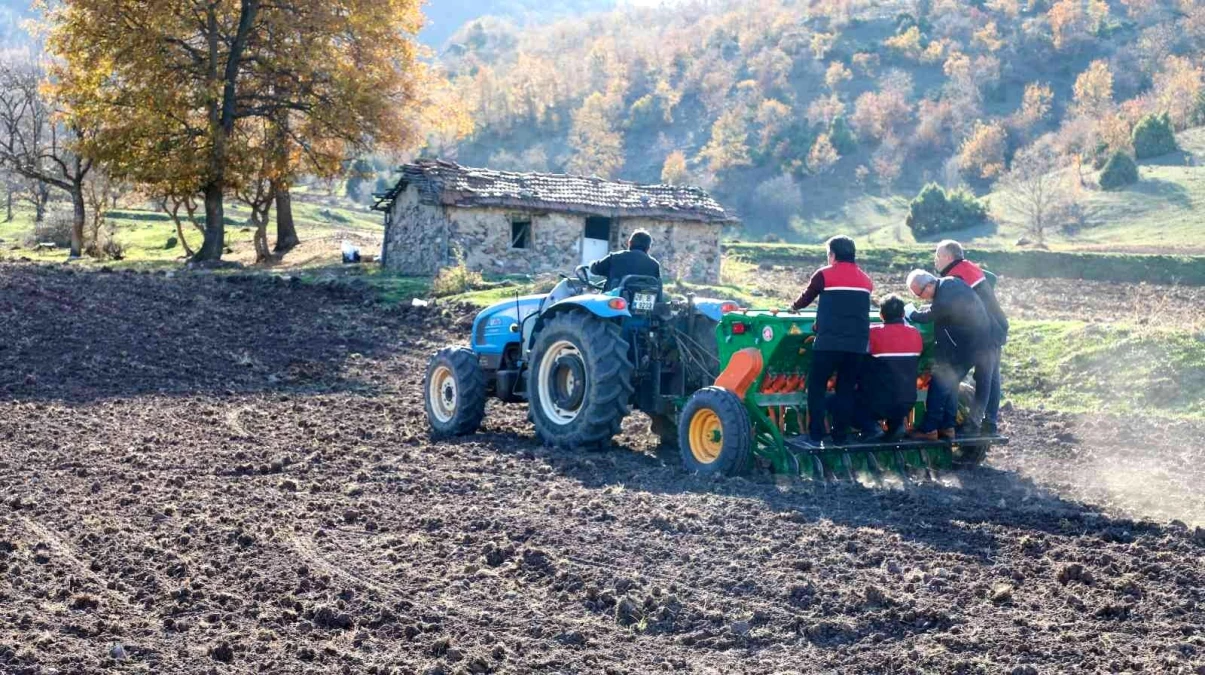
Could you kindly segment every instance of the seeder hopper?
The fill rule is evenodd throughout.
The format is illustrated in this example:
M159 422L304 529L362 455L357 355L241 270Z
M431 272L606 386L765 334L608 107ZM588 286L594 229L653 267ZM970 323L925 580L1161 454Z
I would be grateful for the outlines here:
M684 402L679 419L679 442L684 465L699 472L733 472L751 464L765 464L778 473L801 474L820 479L892 472L908 478L920 473L932 478L937 471L979 464L990 445L1008 443L1003 436L986 436L938 442L905 440L870 443L827 444L818 450L798 441L806 435L808 419L805 384L811 359L814 312L788 313L771 310L742 310L725 314L716 330L721 369L714 386L701 389ZM932 346L931 326L920 326L926 347L920 361L917 380L917 401L909 418L909 426L924 415ZM960 394L960 417L966 414L974 388L965 383Z

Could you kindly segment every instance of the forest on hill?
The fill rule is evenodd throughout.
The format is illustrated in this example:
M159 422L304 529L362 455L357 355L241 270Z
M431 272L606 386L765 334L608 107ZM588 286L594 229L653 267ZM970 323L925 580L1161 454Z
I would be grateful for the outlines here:
M1092 172L1117 155L1151 154L1135 145L1135 126L1154 119L1177 131L1200 123L1204 116L1205 5L1191 0L917 0L893 3L862 0L690 0L657 8L632 7L531 26L489 19L472 20L451 38L438 63L469 108L476 129L468 139L433 149L467 164L519 170L565 171L642 181L701 183L741 214L751 234L804 240L814 236L801 223L869 195L915 195L925 183L966 187L983 196L1004 183L1075 167L1078 188L1097 188Z
M484 17L508 21L517 26L580 15L586 12L608 10L616 7L616 0L431 0L423 8L428 21L420 36L423 41L437 50L459 29L466 23Z

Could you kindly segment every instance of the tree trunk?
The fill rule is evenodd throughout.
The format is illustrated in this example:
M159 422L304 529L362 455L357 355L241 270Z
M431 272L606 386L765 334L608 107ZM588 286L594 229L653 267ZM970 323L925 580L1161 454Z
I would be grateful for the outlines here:
M46 210L46 204L48 200L48 190L40 183L35 183L32 187L32 200L35 210L35 222L40 223L44 222Z
M199 261L219 261L224 251L224 215L223 192L221 185L214 183L209 183L204 190L205 224L204 239L202 245L193 258Z
M301 242L296 232L295 224L291 207L291 195L287 186L281 186L276 193L276 241L273 253L282 254L297 246Z
M79 258L82 254L84 230L86 218L86 211L82 181L74 184L71 194L73 205L73 217L70 246L70 258Z
M13 213L13 192L11 187L6 188L6 218L5 222L12 222L14 218Z

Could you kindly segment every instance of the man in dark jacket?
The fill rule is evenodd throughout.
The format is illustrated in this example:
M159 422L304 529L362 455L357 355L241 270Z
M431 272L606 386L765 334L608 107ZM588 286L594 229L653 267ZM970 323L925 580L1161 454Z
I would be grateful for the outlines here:
M815 337L811 352L812 359L807 378L807 409L810 417L808 445L821 448L825 430L827 382L833 374L837 373L836 394L834 402L832 435L835 444L845 443L853 412L857 375L863 357L868 352L870 300L874 282L855 263L856 249L853 240L844 236L836 236L827 241L828 263L813 274L807 287L791 307L792 311L798 311L819 299L814 327Z
M917 401L916 383L919 358L923 349L923 340L919 331L906 323L904 318L905 302L894 294L882 299L879 312L883 323L870 326L869 353L863 364L858 387L857 423L862 432L861 442L895 441L902 438L907 415ZM879 424L886 420L886 432Z
M634 275L661 278L659 261L649 255L651 244L651 235L643 230L637 230L629 237L627 250L613 253L592 263L588 268L593 275L606 277L604 292L612 290L617 287L624 277Z
M1002 347L1007 341L1009 323L994 292L994 285L979 266L965 259L963 246L955 240L944 240L938 246L935 253L935 261L939 276L957 277L973 288L980 298L993 324L993 339L991 348L977 359L974 376L976 391L971 417L966 428L959 431L962 435L996 434L998 426L998 413L1001 395L1000 361Z
M908 285L914 294L932 303L927 309L910 312L906 317L913 323L933 323L936 341L924 421L909 436L918 440L954 440L959 385L976 362L976 358L993 343L992 323L978 295L962 280L952 277L937 278L925 270L913 270L908 277Z

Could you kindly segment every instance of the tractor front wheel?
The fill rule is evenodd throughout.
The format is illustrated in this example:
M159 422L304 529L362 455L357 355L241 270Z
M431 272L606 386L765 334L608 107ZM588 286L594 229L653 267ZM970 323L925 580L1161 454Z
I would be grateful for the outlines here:
M706 475L733 475L743 472L748 466L753 443L752 425L747 411L741 399L728 390L716 387L706 387L693 394L682 411L679 422L678 433L681 457L686 470Z
M630 411L630 401L634 390L632 378L634 368L627 356L628 345L616 323L580 312L574 312L552 317L541 330L532 349L528 373L529 413L538 436L545 444L562 449L604 449L619 431L622 420Z
M427 368L424 385L425 407L430 426L437 437L461 436L476 433L484 417L486 402L486 378L475 354L468 348L446 348L437 352L431 359Z

